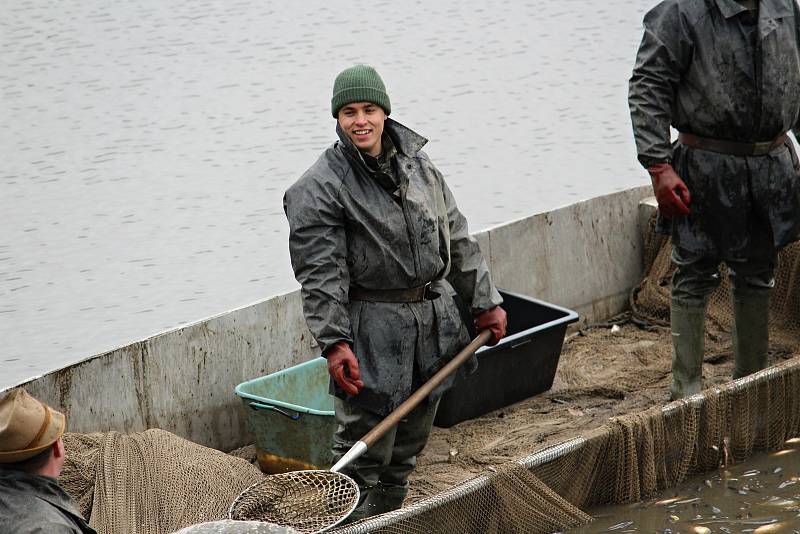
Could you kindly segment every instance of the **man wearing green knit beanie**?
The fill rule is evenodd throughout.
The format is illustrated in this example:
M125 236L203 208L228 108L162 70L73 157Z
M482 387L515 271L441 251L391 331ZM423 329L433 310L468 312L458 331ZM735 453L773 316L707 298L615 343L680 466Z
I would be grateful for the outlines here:
M332 449L335 462L380 421L402 403L469 342L469 334L453 297L456 293L473 314L476 330L490 330L493 345L505 334L506 316L486 263L443 177L421 149L428 140L387 116L392 111L386 85L373 67L357 64L341 72L335 79L331 103L338 138L285 194L284 209L290 226L289 247L294 274L300 283L305 321L327 360L337 423ZM416 457L426 444L441 395L455 381L452 375L395 427L341 472L353 478L361 489L361 502L349 519L358 519L399 508L408 492L408 477L416 465ZM465 366L472 371L476 365L474 358Z

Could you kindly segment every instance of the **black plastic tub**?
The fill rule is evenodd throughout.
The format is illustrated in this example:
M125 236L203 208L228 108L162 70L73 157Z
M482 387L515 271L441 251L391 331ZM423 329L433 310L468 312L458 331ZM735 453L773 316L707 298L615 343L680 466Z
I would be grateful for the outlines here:
M478 370L469 376L457 375L455 385L443 395L434 424L446 428L463 421L509 405L549 389L552 385L568 325L579 320L576 312L526 296L500 290L505 302L501 305L508 314L507 336L495 347L484 347L476 353L479 364Z

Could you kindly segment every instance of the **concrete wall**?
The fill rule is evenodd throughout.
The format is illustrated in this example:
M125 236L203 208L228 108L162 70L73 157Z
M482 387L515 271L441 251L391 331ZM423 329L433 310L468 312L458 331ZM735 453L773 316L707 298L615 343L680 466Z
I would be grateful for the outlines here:
M91 358L23 384L34 395L66 412L70 431L81 432L113 430L138 431L157 426L211 447L229 450L251 441L245 429L245 409L233 392L237 383L305 361L318 353L304 324L298 290L287 294L232 311ZM629 289L641 278L642 248L639 201L650 194L650 187L640 187L597 198L499 226L476 234L499 287L526 294L577 310L583 323L601 320L626 308Z

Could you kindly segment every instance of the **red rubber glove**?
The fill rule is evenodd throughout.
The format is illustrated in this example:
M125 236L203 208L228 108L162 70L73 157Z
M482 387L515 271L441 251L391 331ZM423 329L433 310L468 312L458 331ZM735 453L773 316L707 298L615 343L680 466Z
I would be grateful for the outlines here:
M651 176L654 191L658 204L659 210L664 217L670 218L682 215L687 215L691 212L688 207L691 201L691 195L685 183L678 175L669 163L661 163L652 166L647 169Z
M476 330L480 332L487 329L491 330L492 336L487 344L491 346L495 345L505 336L507 327L507 314L499 305L479 313L474 319Z
M329 374L333 379L347 394L352 396L357 394L364 385L360 378L359 366L356 357L348 343L341 341L330 348L326 354L328 365Z

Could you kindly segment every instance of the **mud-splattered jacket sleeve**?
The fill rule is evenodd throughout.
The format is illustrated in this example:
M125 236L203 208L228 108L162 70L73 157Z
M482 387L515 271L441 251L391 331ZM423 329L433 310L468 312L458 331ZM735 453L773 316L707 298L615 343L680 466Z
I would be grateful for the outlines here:
M300 284L304 315L308 326L324 354L331 346L340 341L352 342L351 326L346 307L349 290L349 273L346 262L346 246L343 210L338 200L340 182L307 176L289 189L284 196L284 208L290 227L289 246L291 262L296 278Z
M800 3L796 2L793 5L794 10L793 12L794 16L795 24L797 44L798 49L800 50ZM800 145L800 112L798 112L798 116L792 129L796 140Z
M669 0L660 4L644 16L644 32L629 85L629 105L639 161L645 167L672 160L672 150L670 140L670 127L677 86L691 56L691 42L680 15L677 1Z
M440 173L437 171L443 191L449 224L450 240L450 268L446 279L451 284L465 304L475 313L486 310L504 302L492 280L488 267L477 242L469 233L468 224L465 218L458 208L452 193Z

